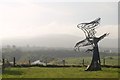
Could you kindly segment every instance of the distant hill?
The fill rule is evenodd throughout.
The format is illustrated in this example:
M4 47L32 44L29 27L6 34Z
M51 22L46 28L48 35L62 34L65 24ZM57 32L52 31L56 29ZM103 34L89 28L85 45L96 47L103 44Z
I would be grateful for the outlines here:
M84 39L85 38L83 38L76 36L72 35L68 35L64 34L66 35L56 34L58 35L48 35L40 37L39 36L37 37L23 39L21 38L17 39L19 38L15 39L3 39L2 42L3 47L5 45L9 45L24 46L28 45L31 46L48 47L58 47L69 48L73 48L76 43L77 42ZM118 39L110 39L106 38L102 40L99 44L100 47L111 48L117 48L118 44Z
M67 35L48 35L46 36L38 37L22 39L12 39L2 40L2 44L3 46L8 45L15 45L14 47L10 48L8 48L2 49L2 56L6 58L11 60L12 62L13 57L17 57L16 58L17 61L22 60L26 60L30 59L34 61L35 60L42 59L46 57L51 58L60 58L75 57L92 56L92 53L86 53L82 51L80 52L75 52L73 48L76 43L77 42L84 39L85 38L77 37L79 36ZM106 38L99 43L100 47L99 48L101 53L99 54L102 56L115 56L118 55L113 53L117 51L116 47L117 49L117 43L118 45L117 39L108 39ZM108 51L110 50L114 51L110 54L104 53L101 51Z

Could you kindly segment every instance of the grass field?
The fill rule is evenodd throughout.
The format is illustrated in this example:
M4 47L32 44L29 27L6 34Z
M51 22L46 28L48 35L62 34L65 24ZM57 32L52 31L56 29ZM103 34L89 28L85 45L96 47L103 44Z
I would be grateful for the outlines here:
M92 72L88 71L84 71L85 68L76 68L72 67L66 68L49 68L45 67L47 68L35 67L31 67L27 68L6 68L4 74L1 76L4 78L118 78L118 73L120 73L118 70L118 68L102 68L102 71L90 71Z
M120 73L120 69L116 68L102 68L102 71L84 71L86 67L72 67L64 68L66 67L57 68L53 67L55 68L41 67L28 67L26 68L6 68L4 74L1 76L4 78L118 78L118 74ZM91 57L83 57L81 58L66 58L65 61L67 66L67 64L76 65L82 65L82 62L84 58L85 64L86 65L90 64L91 60ZM107 65L112 65L110 66L118 65L118 56L109 56L105 58L106 64ZM103 66L103 59L101 59L101 63Z
M89 65L91 63L92 57L77 57L79 58L74 57L71 57L63 59L65 60L65 64L68 65L78 65L82 66L83 64L82 65L83 62L83 58L84 60L84 65ZM120 57L120 56L106 56L106 58L105 56L103 60L103 58L99 59L101 60L101 65L104 65L104 61L105 61L105 65L116 66L120 65L118 63L118 59L120 59L120 58L117 57ZM51 63L55 64L59 64L57 65L62 64L63 64L62 59L60 63L60 60L57 61L54 61Z
M65 59L67 64L75 64L79 65L77 64L82 65L83 60L84 58L84 63L85 65L89 65L90 64L92 59L91 58L93 57L84 57L80 58L69 58ZM109 56L105 58L105 65L109 65L113 66L118 65L118 56ZM103 65L103 59L101 59L101 65Z

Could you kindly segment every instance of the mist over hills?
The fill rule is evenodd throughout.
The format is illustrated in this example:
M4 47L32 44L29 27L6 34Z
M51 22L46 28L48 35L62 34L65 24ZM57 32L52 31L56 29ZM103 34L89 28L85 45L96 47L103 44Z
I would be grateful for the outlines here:
M85 53L85 51L77 52L74 51L74 46L76 43L77 42L82 40L85 39L77 36L71 35L48 35L50 36L46 36L30 38L22 39L24 38L14 39L10 39L2 40L3 49L2 52L2 56L8 59L11 59L11 61L13 57L16 57L17 60L25 60L31 58L33 61L38 59L42 59L43 57L56 58L60 58L75 57L92 56L92 53ZM117 39L108 39L106 38L104 39L99 43L100 47L99 47L101 54L101 56L108 56L116 55L118 54L114 54L114 52L116 53L118 51L117 48L117 43L118 45ZM5 48L3 47L7 45L11 45L9 46L15 45L16 47L17 48L12 47L14 48ZM107 51L111 50L112 51L111 54L104 53L103 51Z
M3 46L8 45L24 46L28 45L31 46L48 47L59 48L59 47L64 48L73 48L74 46L77 42L82 40L85 39L85 38L86 37L82 38L78 36L63 34L58 34L54 35L51 35L41 36L29 38L21 38L17 39L19 38L14 39L16 38L12 39L13 38L9 39L4 39L2 40L2 44ZM105 38L99 42L99 46L105 48L103 47L108 48L118 48L118 39L111 39Z

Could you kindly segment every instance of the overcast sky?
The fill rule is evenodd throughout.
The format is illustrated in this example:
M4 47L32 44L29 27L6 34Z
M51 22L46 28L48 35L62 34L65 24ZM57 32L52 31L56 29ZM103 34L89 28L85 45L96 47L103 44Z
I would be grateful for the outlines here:
M101 23L99 27L97 29L97 35L99 36L106 32L108 32L111 34L107 37L110 38L118 38L118 25L117 21L118 15L118 7L117 2L97 2L99 3L93 2L50 2L40 2L37 0L4 0L0 1L0 34L1 38L5 39L6 38L18 38L39 36L43 36L51 34L66 34L73 35L77 36L84 37L84 33L79 29L75 26L78 26L76 25L82 22L88 22L95 19L99 17L101 18Z

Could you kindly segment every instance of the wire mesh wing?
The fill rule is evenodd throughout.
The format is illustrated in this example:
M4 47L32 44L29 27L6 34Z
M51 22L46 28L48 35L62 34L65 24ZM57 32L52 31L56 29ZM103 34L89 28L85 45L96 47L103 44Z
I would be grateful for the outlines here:
M98 26L100 23L101 18L99 18L95 19L95 20L88 23L82 23L80 24L82 25L77 27L79 28L92 29L94 28L95 30L96 26ZM80 25L79 23L78 25Z
M95 29L98 24L99 26L100 20L102 18L99 18L95 19L95 20L88 23L82 23L77 25L77 27L81 29L82 31L83 29L83 33L84 32L86 37L94 37L96 33Z
M86 39L83 40L78 42L77 42L74 48L75 48L75 51L79 50L80 47L89 46L87 45L91 45L93 44Z
M108 33L106 33L99 37L100 38L95 37L96 31L94 30L98 27L95 26L98 26L100 23L101 18L99 18L95 19L95 20L88 23L81 23L76 26L79 28L85 33L86 39L85 39L81 41L77 42L74 48L76 48L74 49L79 51L79 48L82 47L87 46L85 47L90 46L92 46L92 49L88 48L90 49L85 48L87 49L86 52L94 51L93 50L94 44L95 44L102 39L108 35L110 34Z

